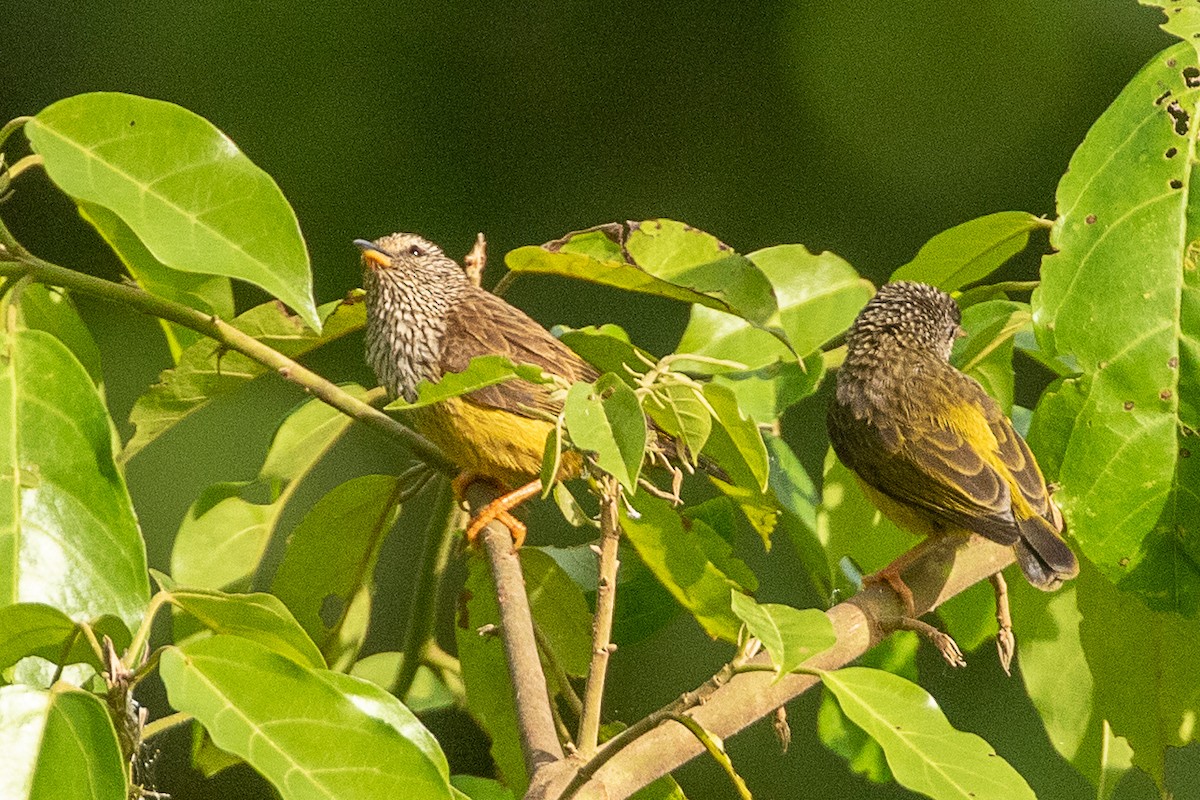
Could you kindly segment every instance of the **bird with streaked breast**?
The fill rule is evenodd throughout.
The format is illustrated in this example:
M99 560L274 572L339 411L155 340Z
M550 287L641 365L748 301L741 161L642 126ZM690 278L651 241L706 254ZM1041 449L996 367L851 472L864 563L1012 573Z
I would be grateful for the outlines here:
M415 401L420 381L436 382L448 373L464 371L475 356L502 354L515 363L533 365L570 383L596 380L599 373L535 321L501 298L473 284L463 269L436 245L413 233L395 233L372 241L354 240L361 250L367 308L366 357L389 396ZM433 442L463 471L454 484L459 495L473 478L486 478L508 492L476 514L466 532L471 540L494 518L511 529L517 548L522 543L526 527L509 512L541 490L539 475L547 437L553 432L562 401L553 395L554 386L513 379L408 412L414 428ZM564 452L559 478L578 476L583 462L577 452Z
M1060 536L1065 526L1034 456L1001 409L979 383L948 363L954 341L962 333L960 308L948 294L926 284L900 282L884 285L860 313L848 333L846 358L838 371L836 393L827 417L831 443L840 460L855 473L865 491L885 515L900 526L921 535L968 531L1014 548L1021 571L1033 586L1049 591L1078 574L1078 560ZM912 606L912 595L892 566L879 573Z

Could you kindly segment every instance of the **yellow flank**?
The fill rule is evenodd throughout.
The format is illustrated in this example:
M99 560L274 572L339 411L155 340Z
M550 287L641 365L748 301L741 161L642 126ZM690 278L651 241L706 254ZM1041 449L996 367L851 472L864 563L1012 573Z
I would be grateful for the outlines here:
M554 425L549 421L524 417L510 412L478 405L458 396L412 412L413 422L418 431L438 445L450 460L468 472L491 478L512 489L533 480L540 473L546 440L553 433ZM580 464L578 454L565 452L560 477L578 475Z

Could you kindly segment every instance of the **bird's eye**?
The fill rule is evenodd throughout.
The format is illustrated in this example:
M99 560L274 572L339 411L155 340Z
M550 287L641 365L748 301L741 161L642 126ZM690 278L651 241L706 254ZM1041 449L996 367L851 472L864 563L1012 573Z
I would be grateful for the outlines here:
M409 249L409 254L415 257L419 257L424 255L424 251L420 247L416 245L412 245Z

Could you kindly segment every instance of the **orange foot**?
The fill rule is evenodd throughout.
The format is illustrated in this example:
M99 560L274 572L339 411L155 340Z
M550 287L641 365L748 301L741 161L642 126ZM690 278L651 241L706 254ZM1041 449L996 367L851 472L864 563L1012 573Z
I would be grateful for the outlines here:
M537 495L541 489L541 480L535 480L496 499L483 508L471 520L466 531L466 539L473 544L486 526L493 521L498 521L508 527L513 537L514 551L522 546L527 530L525 525L514 517L510 512L527 500ZM459 489L461 476L455 479L455 489ZM463 490L470 481L470 478L460 484Z
M905 604L905 618L916 618L915 601L912 591L903 580L901 573L905 565L901 564L903 557L883 569L871 575L863 577L863 585L873 583L885 583L892 588Z

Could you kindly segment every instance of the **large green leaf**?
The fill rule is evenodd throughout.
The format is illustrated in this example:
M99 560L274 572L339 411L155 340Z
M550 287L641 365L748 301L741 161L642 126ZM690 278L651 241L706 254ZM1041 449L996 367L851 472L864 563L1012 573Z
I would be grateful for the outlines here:
M43 157L46 171L56 184L77 200L102 206L116 214L141 240L159 262L177 270L236 278L255 284L292 307L313 329L321 328L312 293L312 279L307 251L294 213L275 182L245 156L228 137L203 118L171 103L118 93L92 93L73 96L45 108L24 126L33 149Z
M1133 750L1133 764L1145 770L1162 786L1164 780L1168 749L1196 741L1200 734L1195 723L1200 717L1200 683L1196 679L1195 665L1200 663L1200 621L1173 613L1152 610L1131 593L1121 591L1084 564L1076 590L1079 616L1079 638L1095 688L1093 698L1096 716L1109 721L1115 734L1125 737Z
M738 585L711 561L699 534L689 528L703 524L698 521L685 525L683 518L665 501L651 496L640 490L632 500L637 516L632 515L622 504L621 511L622 528L643 562L680 603L693 615L710 636L736 642L741 622L730 609L730 591Z
M578 449L595 454L597 466L617 479L628 492L634 493L646 446L647 431L645 415L636 393L615 374L607 373L593 384L577 383L567 392L564 408L564 423L573 443Z
M309 636L316 641L330 665L339 663L343 653L355 654L365 637L373 587L373 578L380 546L398 517L400 482L396 476L364 475L339 485L317 502L288 538L286 551L273 579L272 590L292 611Z
M962 325L968 336L956 341L952 361L955 366L978 381L991 396L999 402L1006 414L1011 413L1013 403L1014 377L1012 358L1015 337L1020 331L1030 329L1031 318L1027 304L1003 300L993 300L970 306L963 312Z
M803 245L793 244L768 248L751 253L748 257L770 280L778 300L781 322L794 353L773 337L718 309L697 305L693 307L690 321L676 350L681 353L693 353L741 363L751 370L764 367L778 360L790 361L809 355L848 327L873 292L871 284L860 277L848 263L832 253L811 254Z
M914 259L896 270L891 277L892 281L906 280L932 284L948 292L954 291L983 279L1025 248L1034 232L1041 228L1049 227L1050 223L1025 212L999 212L968 221L938 234L923 246Z
M429 733L396 699L366 681L302 666L245 638L217 635L179 647L167 647L162 654L159 668L172 706L193 716L205 726L217 746L245 760L271 782L286 800L330 800L348 797L450 798L451 794L445 761Z
M93 649L85 635L80 623L73 621L58 609L39 603L19 603L0 607L0 672L27 656L37 656L55 664L88 663L98 672L107 667ZM115 617L107 616L89 623L98 640L107 635L112 640L117 652L123 652L132 638L124 623Z
M45 331L55 337L67 347L86 370L97 386L103 386L100 352L87 326L79 314L72 299L65 290L40 284L28 284L20 288L20 300L17 306L17 322L20 327Z
M751 598L739 592L732 592L732 611L745 623L750 634L760 640L771 656L780 677L792 672L810 657L833 646L838 641L830 620L822 611L815 609L798 609L778 604L758 604Z
M119 457L126 461L182 420L206 406L214 397L229 393L269 371L267 367L235 351L230 351L214 341L203 339L184 350L175 368L161 372L160 382L150 387L135 403L129 419L137 429ZM292 358L298 358L318 347L365 327L365 303L346 300L323 305L319 310L324 326L320 335L308 327L298 318L288 314L279 303L272 301L249 310L232 321L233 326Z
M709 454L724 468L735 482L742 486L761 492L766 492L770 470L766 447L756 423L743 414L732 391L726 386L710 383L705 385L703 390L705 398L716 415L717 425L710 436Z
M249 639L303 666L320 668L325 666L325 660L311 639L279 598L267 593L231 594L206 589L174 588L169 591L169 602L182 611L192 616L205 628L216 633L234 635Z
M60 683L48 691L19 685L0 686L0 751L3 755L3 767L0 771L0 796L8 800L58 800L63 797L83 800L125 800L127 793L125 770L117 735L103 701L95 696Z
M863 667L850 667L821 674L824 685L835 695L843 712L883 747L890 770L900 784L937 800L1037 800L1022 777L980 737L953 729L932 697L922 688L901 677L879 670Z
M277 431L257 479L248 483L220 483L207 488L189 510L182 523L172 551L172 575L179 583L192 587L215 589L246 588L262 557L263 553L299 483L351 426L353 419L313 398L301 405L286 418ZM342 387L351 394L360 398L366 393L360 386Z
M658 219L629 224L628 232L616 225L575 233L546 245L521 247L506 255L506 265L514 272L554 274L719 309L761 326L775 325L778 308L770 282L752 262L734 252L711 235L674 221Z
M1039 340L1050 355L1072 354L1083 375L1061 398L1039 404L1034 429L1057 433L1037 440L1059 467L1054 477L1063 487L1057 498L1082 551L1110 578L1157 606L1196 614L1200 607L1200 461L1189 456L1200 449L1200 273L1195 268L1194 242L1200 237L1200 194L1193 191L1200 85L1185 74L1197 68L1196 50L1183 42L1159 54L1137 75L1089 131L1058 187L1058 217L1050 239L1058 252L1044 259L1041 285L1033 296L1034 319Z
M1078 595L1082 590L1085 596L1110 592L1101 585L1092 587L1093 582L1105 583L1090 562L1083 561L1079 578L1053 593L1040 592L1024 581L1013 581L1010 589L1021 679L1044 724L1050 743L1075 769L1104 791L1097 794L1098 800L1107 800L1112 796L1120 777L1131 765L1132 752L1126 740L1114 736L1107 728L1099 706L1108 704L1095 695L1097 687L1081 637L1082 615ZM1093 637L1089 640L1095 661L1111 659L1124 665L1126 654L1095 650L1097 644L1109 645ZM1123 647L1122 636L1113 638L1118 648ZM1135 658L1143 657L1134 650Z
M91 377L63 344L44 331L0 331L0 604L41 601L80 621L114 613L132 627L139 621L149 594L145 550L126 485L113 459L111 422Z
M223 276L184 272L170 268L154 257L137 236L117 215L103 206L80 201L80 214L92 224L118 256L137 284L150 293L226 319L232 318L235 314L231 282ZM202 335L186 327L160 319L173 360L177 363L183 350L201 339Z

